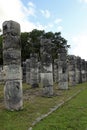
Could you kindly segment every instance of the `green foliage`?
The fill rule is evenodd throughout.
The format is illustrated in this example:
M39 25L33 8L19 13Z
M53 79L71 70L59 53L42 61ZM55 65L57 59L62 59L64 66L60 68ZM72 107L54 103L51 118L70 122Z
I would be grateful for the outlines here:
M51 32L47 32L47 34L43 29L42 31L40 30L35 29L33 30L32 31L28 33L24 32L26 33L21 33L21 37L22 49L22 60L24 60L28 58L29 58L31 53L37 53L40 59L40 48L41 46L40 41L42 37L48 39L50 39L53 45L52 53L50 54L52 54L52 58L55 59L57 58L58 50L60 48L65 48L66 50L71 46L67 45L67 40L61 36L61 32L57 32L55 33Z
M23 33L21 33L21 50L22 54L21 52L22 56L22 61L27 60L25 59L29 58L30 52L30 45L28 41L29 35L29 33L25 32Z
M22 61L24 61L29 58L31 53L37 53L39 58L40 58L40 45L41 47L40 42L41 37L48 38L46 39L51 39L52 44L53 42L54 48L52 50L52 57L53 59L57 58L58 50L58 48L64 47L65 49L69 48L69 45L67 45L67 40L62 37L60 32L52 33L54 32L47 32L47 33L43 30L39 30L35 29L30 32L25 32L21 33L21 47ZM3 53L2 44L2 35L0 35L0 64L3 64L3 58L2 51Z

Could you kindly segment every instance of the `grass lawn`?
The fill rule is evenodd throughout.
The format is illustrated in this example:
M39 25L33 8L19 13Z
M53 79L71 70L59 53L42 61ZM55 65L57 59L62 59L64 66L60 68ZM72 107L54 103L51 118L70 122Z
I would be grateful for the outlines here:
M61 107L54 112L46 118L41 121L36 125L34 126L33 130L87 130L87 88L80 93L74 98L68 102L66 103Z
M15 111L11 112L5 109L4 102L3 89L3 85L0 85L0 130L28 130L28 128L32 126L33 121L38 117L50 111L50 109L63 101L64 101L69 97L71 96L79 90L81 90L83 91L79 94L73 99L66 103L65 104L65 105L60 108L45 119L36 125L35 125L33 129L36 130L86 130L87 126L87 83L83 83L73 87L69 87L69 90L58 90L58 88L56 84L53 86L55 86L54 89L55 96L51 98L42 97L41 94L41 88L31 89L29 85L23 84L24 105L24 109L20 111ZM85 88L84 89L84 90L81 89Z

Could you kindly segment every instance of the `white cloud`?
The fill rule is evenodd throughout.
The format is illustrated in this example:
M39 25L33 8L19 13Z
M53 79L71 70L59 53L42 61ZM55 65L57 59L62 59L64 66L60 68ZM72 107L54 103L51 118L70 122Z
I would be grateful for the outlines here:
M57 18L54 22L56 24L58 24L63 21L62 20L61 18Z
M0 28L2 28L2 23L5 21L9 20L13 20L19 22L21 26L21 30L24 31L30 31L35 28L36 28L36 25L33 23L29 21L29 17L31 16L35 16L35 5L33 3L29 2L27 7L23 5L24 4L20 1L22 0L0 0Z
M29 6L34 7L35 7L34 2L33 4L30 0L28 3Z
M38 22L34 23L29 20L31 16L34 17L36 17L36 11L38 11L35 5L35 4L30 1L27 3L27 6L24 5L21 0L0 0L0 27L2 30L2 23L5 21L9 20L18 21L16 22L20 23L21 28L21 32L28 32L34 30L32 29L46 30L44 29L48 30L48 26L49 28L53 28L51 27L54 25L50 24L47 26L48 25L43 25ZM42 10L42 14L47 18L51 17L50 16L50 12L47 10Z
M81 2L87 3L87 0L78 0Z
M40 11L43 15L44 17L49 18L50 18L51 15L49 11L47 10L40 10Z
M58 26L57 30L60 31L64 30L63 29L63 27L62 26Z
M87 34L80 34L78 35L73 37L72 39L73 45L74 43L74 49L73 47L72 53L77 56L79 56L84 59L87 60ZM71 48L72 50L72 45Z

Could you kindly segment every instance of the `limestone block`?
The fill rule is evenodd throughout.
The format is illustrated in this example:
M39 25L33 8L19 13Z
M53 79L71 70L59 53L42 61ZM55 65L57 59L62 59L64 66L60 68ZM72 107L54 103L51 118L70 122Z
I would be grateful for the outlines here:
M4 77L5 81L10 80L14 80L19 79L17 80L22 80L22 70L21 66L13 64L8 65L10 66L7 65L3 67L4 71Z
M3 59L4 65L6 65L9 64L7 65L12 64L20 64L21 62L21 51L20 50L16 50L16 49L11 48L7 50L4 50L3 53Z
M13 80L9 81L6 81L6 83L4 89L4 93L5 105L8 110L13 110L11 111L15 110L19 110L22 109L23 103L23 99L22 101L23 96L22 89L22 80Z
M14 21L10 20L11 21L5 21L3 24L3 34L11 33L13 36L18 35L20 36L20 24Z
M15 36L10 33L8 34L3 36L4 40L3 38L3 49L7 49L11 48L20 49L20 36L17 35Z
M53 79L52 78L53 74L51 73L41 73L41 84L43 88L43 95L46 96L52 96L53 94Z

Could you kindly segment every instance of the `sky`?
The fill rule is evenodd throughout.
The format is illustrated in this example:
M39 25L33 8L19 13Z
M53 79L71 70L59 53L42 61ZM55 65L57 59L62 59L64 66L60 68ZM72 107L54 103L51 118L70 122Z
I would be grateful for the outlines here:
M21 32L29 32L33 30L33 29L44 30L47 32L51 31L52 32L61 32L61 36L65 38L67 40L67 44L70 45L70 49L68 49L68 54L79 56L83 59L87 60L87 0L0 0L0 28L2 31L2 24L4 21L11 20L15 21L19 23L20 23L21 28Z

